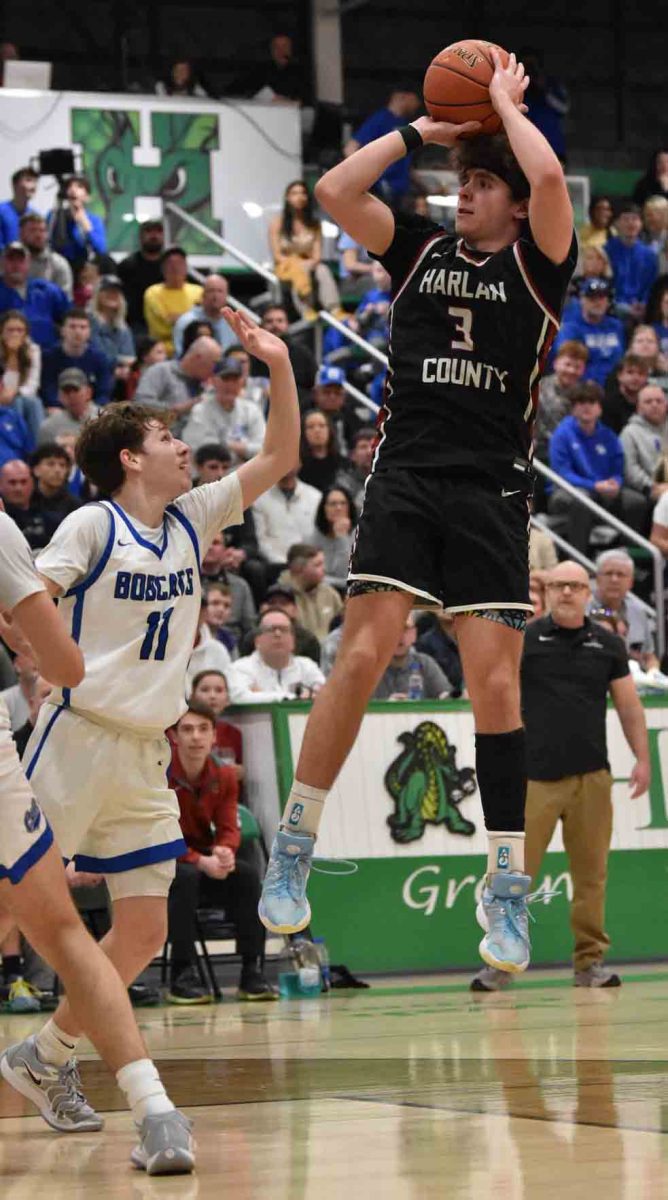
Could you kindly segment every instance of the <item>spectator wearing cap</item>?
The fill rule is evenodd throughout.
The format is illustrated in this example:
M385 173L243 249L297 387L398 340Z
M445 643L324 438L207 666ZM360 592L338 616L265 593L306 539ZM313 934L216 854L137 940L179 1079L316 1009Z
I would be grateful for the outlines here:
M608 379L605 390L605 398L603 406L603 417L605 424L619 435L636 410L639 393L649 380L649 369L647 361L638 355L627 352L619 362L615 370Z
M658 257L654 250L640 240L642 229L642 215L639 206L633 203L625 203L616 219L617 236L610 237L606 243L606 249L613 271L616 306L621 315L639 319L643 316L651 288L658 275Z
M201 303L203 290L200 284L190 283L187 278L188 266L186 253L180 246L174 245L164 249L161 257L162 281L149 287L144 294L144 314L149 334L165 343L169 354L174 353L173 333L174 327L179 317Z
M224 531L225 554L223 565L227 571L241 574L252 591L256 604L260 601L266 592L267 580L266 563L259 550L252 511L249 507L244 511L242 524L229 527ZM234 465L234 457L227 447L218 443L206 443L199 447L194 456L195 484L200 485L218 481L227 475Z
M139 249L128 256L118 264L117 273L122 283L128 307L127 316L128 323L135 334L146 334L146 324L144 316L144 294L148 288L163 281L161 262L164 246L164 225L162 219L148 219L139 226Z
M58 375L58 408L45 419L40 428L38 436L38 445L55 442L64 435L78 437L85 423L99 415L100 409L92 400L92 390L87 377L79 368L67 368Z
M311 699L325 682L325 677L312 659L295 654L295 636L292 621L282 609L270 608L260 618L255 636L255 649L251 655L238 659L226 673L230 698L233 704L260 703L298 698Z
M207 442L219 441L225 443L237 462L243 462L255 455L262 446L266 426L264 418L258 406L251 401L240 399L240 393L243 387L243 371L240 363L235 358L222 358L214 368L210 382L210 394L192 410L183 432L183 439L194 451Z
M87 209L91 196L90 183L86 176L74 175L68 181L66 187L67 209L53 209L47 217L51 245L76 268L94 255L105 255L107 251L107 241L105 228L101 217Z
M574 388L571 401L572 411L555 430L550 441L550 466L574 487L636 529L642 528L645 517L645 499L624 487L624 458L622 446L616 434L601 422L603 392L599 385L590 380ZM583 554L587 551L591 529L595 519L594 514L562 489L554 488L549 497L549 510L560 522L554 526L569 543Z
M252 507L259 548L268 562L274 564L283 564L287 562L288 550L293 544L306 542L311 535L321 497L321 492L298 479L298 469L295 468L282 477L274 486L260 496Z
M555 341L556 353L564 342L579 341L587 347L588 356L583 377L604 386L608 376L622 357L625 344L624 327L619 319L609 314L611 290L609 281L602 278L584 279L580 293L580 314L563 323Z
M29 267L28 278L33 279L43 279L60 287L70 301L73 293L73 275L71 266L65 257L54 250L48 245L48 228L46 219L36 212L26 211L20 219L20 240L29 252Z
M115 379L126 380L130 375L130 369L136 357L133 336L127 326L127 304L119 275L103 275L97 286L91 307L92 325L92 335L102 351L114 365Z
M12 199L0 203L0 248L4 248L12 242L20 240L20 219L24 214L36 212L31 203L35 195L39 175L30 167L24 167L14 172L11 178L12 194Z
M196 339L181 358L157 362L147 368L140 378L134 398L136 402L170 412L183 423L194 406L203 399L204 384L211 378L214 368L221 358L221 348L212 337L202 336Z
M295 639L295 655L308 657L319 666L321 661L321 645L317 637L299 622L295 592L288 583L277 583L268 588L265 596L259 607L259 611L261 618L269 609L279 609L286 613L292 622ZM239 646L239 655L243 657L253 653L255 642L255 631L251 630L243 638Z
M325 581L325 557L321 548L301 542L289 548L287 558L287 568L279 577L279 583L290 586L295 594L298 616L302 625L317 637L321 644L328 635L332 621L341 612L343 605L339 592Z
M339 453L346 457L355 435L362 426L368 422L368 410L359 413L354 403L347 398L344 386L345 382L345 374L342 368L331 365L322 365L317 373L316 385L313 391L313 404L315 409L324 412L334 427Z
M183 335L190 322L199 320L208 321L212 328L214 337L224 351L236 343L236 335L221 313L228 300L228 284L226 279L217 273L207 277L203 286L201 302L180 316L174 325L173 338L176 355L181 355L183 348Z
M82 503L72 495L68 487L71 462L66 450L55 442L49 442L41 445L32 457L32 470L37 484L32 499L32 507L37 511L43 513L51 536L66 516L80 507Z
M86 310L79 308L71 308L62 321L60 344L45 352L42 363L41 394L47 408L59 408L58 381L62 372L69 368L76 368L84 373L92 389L93 396L97 404L104 405L110 401L113 382L113 364L104 352L93 344L91 318Z
M6 245L3 251L0 284L0 311L11 309L21 312L29 322L31 339L44 350L53 346L58 338L58 327L70 306L69 300L60 287L46 280L29 278L30 259L29 252L22 242L16 241Z

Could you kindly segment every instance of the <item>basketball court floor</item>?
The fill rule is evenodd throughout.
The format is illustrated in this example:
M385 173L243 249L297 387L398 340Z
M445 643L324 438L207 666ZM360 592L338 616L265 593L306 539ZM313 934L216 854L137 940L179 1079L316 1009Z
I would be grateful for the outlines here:
M170 1007L140 1010L137 1015L172 1097L196 1122L198 1169L193 1177L148 1178L127 1165L134 1132L109 1074L90 1054L83 1053L82 1075L89 1100L107 1115L105 1133L61 1137L50 1132L24 1101L0 1081L0 1195L3 1200L62 1200L156 1197L160 1200L256 1200L350 1200L376 1196L386 1200L479 1200L660 1200L668 1196L668 969L643 966L626 968L621 990L575 990L567 973L535 973L503 994L472 995L463 976L374 980L370 991L336 992L318 999L245 1006L228 997L219 1007L182 1009ZM36 1029L40 1017L0 1016L0 1046Z

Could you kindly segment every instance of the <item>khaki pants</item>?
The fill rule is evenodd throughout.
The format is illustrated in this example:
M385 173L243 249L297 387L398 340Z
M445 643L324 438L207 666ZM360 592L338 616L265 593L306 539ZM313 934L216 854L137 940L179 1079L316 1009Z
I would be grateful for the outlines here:
M562 833L573 885L573 900L571 910L571 924L575 938L574 969L580 971L601 960L609 946L609 939L604 928L605 896L608 854L612 831L611 774L606 768L596 771L548 782L529 780L527 793L525 861L527 873L535 880L558 821L562 821Z

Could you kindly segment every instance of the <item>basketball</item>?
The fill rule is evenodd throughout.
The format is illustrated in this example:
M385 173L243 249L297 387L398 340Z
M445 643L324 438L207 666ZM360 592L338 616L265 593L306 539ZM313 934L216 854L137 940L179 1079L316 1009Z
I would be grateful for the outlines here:
M482 127L479 133L496 134L501 129L501 120L492 105L489 94L489 86L494 70L494 65L490 52L492 47L498 51L503 65L507 65L509 58L508 52L496 44L481 40L467 39L452 44L435 56L428 68L424 78L423 91L425 106L433 119L458 125L470 121L479 121Z

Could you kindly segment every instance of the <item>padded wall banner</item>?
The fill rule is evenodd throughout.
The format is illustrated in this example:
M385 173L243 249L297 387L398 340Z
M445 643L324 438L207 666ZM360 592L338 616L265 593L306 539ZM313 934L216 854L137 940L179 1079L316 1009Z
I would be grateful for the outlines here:
M45 149L77 147L93 189L91 207L106 223L110 252L120 257L137 247L137 222L148 217L168 216L170 240L181 243L197 266L220 260L221 250L208 238L162 208L170 200L258 262L268 261L267 229L270 218L279 211L285 185L301 175L299 111L289 106L131 95L37 92L0 89L1 199L11 197L10 175ZM46 215L55 202L58 187L53 177L41 178L34 207Z

